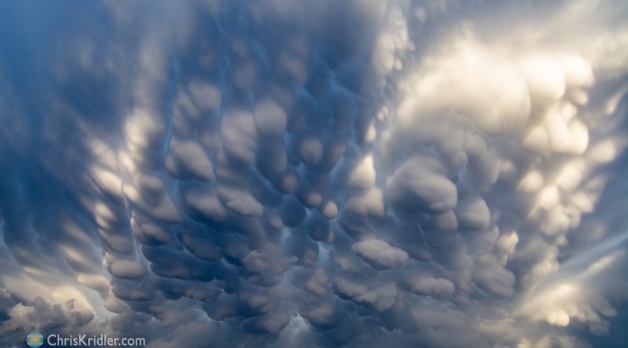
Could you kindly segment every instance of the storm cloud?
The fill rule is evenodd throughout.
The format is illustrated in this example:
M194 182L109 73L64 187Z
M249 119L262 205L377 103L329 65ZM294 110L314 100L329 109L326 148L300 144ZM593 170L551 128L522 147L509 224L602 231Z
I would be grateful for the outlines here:
M150 347L287 346L555 347L624 346L628 306L628 180L628 32L626 3L615 1L391 1L208 1L1 3L0 10L0 339L2 346L19 346L29 332L145 337Z

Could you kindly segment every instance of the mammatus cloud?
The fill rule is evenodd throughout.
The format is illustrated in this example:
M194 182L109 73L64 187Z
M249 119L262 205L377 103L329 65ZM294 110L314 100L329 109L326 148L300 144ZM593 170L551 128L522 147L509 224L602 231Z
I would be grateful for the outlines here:
M626 163L628 41L625 4L619 1L529 2L386 1L310 2L272 0L255 2L113 3L0 4L0 231L0 342L8 347L19 344L29 332L146 337L150 347L265 346L323 346L546 347L622 346L627 300Z

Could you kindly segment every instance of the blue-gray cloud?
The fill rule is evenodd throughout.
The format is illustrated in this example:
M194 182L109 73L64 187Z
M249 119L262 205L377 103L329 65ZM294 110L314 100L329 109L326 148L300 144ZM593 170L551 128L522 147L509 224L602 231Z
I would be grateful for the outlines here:
M0 343L16 346L30 332L146 337L151 347L212 346L378 346L390 344L444 347L486 346L539 347L621 346L617 327L625 325L627 236L626 199L628 36L624 19L628 9L621 1L542 3L538 2L446 1L207 1L196 2L76 3L1 3L0 13Z

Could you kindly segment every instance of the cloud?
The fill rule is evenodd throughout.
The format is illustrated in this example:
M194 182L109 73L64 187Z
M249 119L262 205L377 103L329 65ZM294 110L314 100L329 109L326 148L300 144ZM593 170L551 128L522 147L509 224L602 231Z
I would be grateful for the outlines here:
M457 189L453 182L448 178L446 168L434 158L417 156L410 159L402 164L391 179L386 188L389 197L393 206L400 210L412 213L417 212L422 210L429 213L446 213L455 207L457 200Z
M212 1L115 4L100 2L32 6L26 3L0 5L0 173L0 343L10 347L30 332L146 337L151 347L210 346L380 346L386 344L445 347L484 346L535 347L622 346L617 330L626 309L626 202L627 56L626 5L618 1L501 4L494 1L264 1L239 3Z
M83 312L75 310L73 302L69 301L63 305L59 304L52 305L48 303L40 297L34 300L26 303L27 304L18 303L11 307L6 309L6 314L8 318L4 320L0 329L4 338L5 342L19 342L23 340L30 331L40 330L44 332L59 332L59 334L69 334L68 329L86 331L92 331L89 333L94 333L104 328L97 326L94 322L94 314L89 312Z
M413 280L411 284L411 291L419 294L432 295L439 295L441 294L446 296L454 293L455 287L453 283L447 279L441 278L424 277Z
M368 262L376 269L382 269L393 268L402 265L408 258L408 253L399 248L394 247L383 241L375 240L368 240L353 244L351 250Z

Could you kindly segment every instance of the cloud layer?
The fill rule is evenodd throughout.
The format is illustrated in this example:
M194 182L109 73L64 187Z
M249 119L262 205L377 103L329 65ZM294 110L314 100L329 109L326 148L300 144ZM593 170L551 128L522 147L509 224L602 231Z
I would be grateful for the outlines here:
M266 346L323 346L554 347L621 346L627 306L628 222L622 208L626 206L628 33L624 19L628 9L621 1L537 3L470 1L231 1L120 3L0 4L0 214L0 343L9 346L19 344L29 332L146 337L151 347Z

